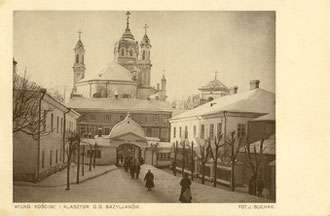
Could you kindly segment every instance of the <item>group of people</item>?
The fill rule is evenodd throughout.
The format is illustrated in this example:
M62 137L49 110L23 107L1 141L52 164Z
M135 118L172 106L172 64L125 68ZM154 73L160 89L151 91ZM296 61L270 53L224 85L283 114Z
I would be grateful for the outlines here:
M140 172L141 168L141 160L135 159L134 159L131 157L126 157L124 160L124 168L126 172L130 171L131 178L134 179L134 178L138 179L139 177Z

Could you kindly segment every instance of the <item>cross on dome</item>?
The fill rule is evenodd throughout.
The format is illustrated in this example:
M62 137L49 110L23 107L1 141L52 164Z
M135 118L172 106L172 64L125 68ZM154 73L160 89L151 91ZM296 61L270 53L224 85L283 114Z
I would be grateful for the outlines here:
M79 36L79 39L81 39L81 35L83 32L82 33L81 28L78 32Z
M127 30L129 27L129 19L131 14L128 10L125 15L127 16Z
M220 73L216 70L214 73L215 73L215 79L217 79L217 74Z
M145 34L147 34L147 28L149 27L146 23L143 28L145 29Z

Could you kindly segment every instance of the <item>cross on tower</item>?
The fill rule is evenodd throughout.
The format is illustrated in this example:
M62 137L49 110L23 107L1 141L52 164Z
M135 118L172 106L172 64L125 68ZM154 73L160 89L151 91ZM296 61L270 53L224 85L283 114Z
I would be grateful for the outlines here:
M127 28L129 28L129 18L131 14L128 10L125 15L127 16Z
M81 28L78 32L79 36L79 39L81 39L81 35L83 32L82 33Z
M147 28L149 27L146 23L143 28L145 29L145 34L147 34Z
M220 73L216 70L214 73L215 73L215 79L217 79L217 74Z

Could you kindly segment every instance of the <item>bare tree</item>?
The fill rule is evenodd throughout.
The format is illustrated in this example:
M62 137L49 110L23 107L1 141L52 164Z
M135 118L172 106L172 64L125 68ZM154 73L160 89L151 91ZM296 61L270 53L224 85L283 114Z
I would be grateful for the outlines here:
M180 144L182 147L181 151L182 157L182 168L181 166L182 170L182 176L184 176L185 167L186 153L186 146L185 142L187 141L184 140L180 142Z
M58 89L54 88L50 88L52 89L49 89L49 91L52 95L52 96L62 103L64 103L65 99L64 93L61 93Z
M76 132L69 130L66 133L66 138L68 142L68 145L66 150L67 156L67 186L66 190L70 190L70 170L71 160L73 152L75 152L78 147L78 143L80 142L80 136Z
M252 171L253 175L252 178L256 183L258 178L260 166L262 162L263 158L263 153L265 149L263 146L264 142L264 140L263 138L260 142L259 148L259 152L258 154L256 145L253 145L253 149L254 157L251 156L251 154L250 143L249 145L247 141L246 143L245 152L245 156L246 160L245 162L248 168ZM252 191L256 192L257 190L257 184L254 184L255 187ZM255 193L254 195L256 195Z
M210 157L210 144L209 140L207 141L203 141L206 142L202 145L198 145L200 146L201 162L202 176L202 184L205 184L205 165L208 160Z
M173 142L173 148L174 160L172 164L172 170L175 177L176 175L176 171L177 155L179 151L178 142L177 140L174 144Z
M45 118L47 114L54 109L50 107L43 111L41 105L42 104L42 100L46 93L46 89L42 88L35 83L28 80L26 77L22 77L14 73L13 76L13 133L22 132L26 134L30 135L36 140L40 140L41 137L50 133L50 131L46 129Z
M193 182L194 171L195 167L194 164L195 166L194 162L194 158L196 154L195 150L194 149L194 143L192 140L191 144L188 145L189 151L190 149L190 153L189 156L190 154L191 174L191 179Z
M213 186L216 187L217 185L217 176L218 160L220 156L221 147L225 146L225 143L221 143L223 136L223 134L221 133L219 133L218 136L214 137L214 142L210 141L210 153L213 160L214 166L213 164L214 173Z
M95 142L94 146L93 159L93 168L97 167L96 166L96 161L97 153L96 155L97 151L98 149L99 151L99 148L96 142Z
M233 131L230 133L230 137L227 137L226 142L226 144L229 148L226 149L225 152L226 155L229 156L231 164L231 190L234 191L235 189L235 166L238 161L237 158L238 152L239 154L239 150L242 146L241 138L238 143L235 137L235 131Z

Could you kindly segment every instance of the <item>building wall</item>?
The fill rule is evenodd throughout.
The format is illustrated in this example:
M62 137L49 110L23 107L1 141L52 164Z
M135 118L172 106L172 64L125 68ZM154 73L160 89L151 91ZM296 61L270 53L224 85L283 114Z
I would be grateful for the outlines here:
M102 135L108 135L110 132L113 126L125 118L128 112L105 112L87 111L77 110L81 115L78 123L79 127L79 133L82 134L87 133L98 134L97 128L102 128ZM171 113L169 112L156 112L152 113L130 113L134 121L140 124L145 131L146 136L153 137L158 137L162 141L169 141L170 137L170 125L168 121L170 117Z
M137 91L137 98L140 99L146 99L150 96L156 93L157 91L150 88L138 88Z
M249 143L253 143L254 142L268 137L273 134L275 134L275 121L251 121L253 122L249 122L249 128L248 126L249 134Z
M32 138L33 137L22 132L18 132L13 135L13 169L14 181L19 180L25 180L34 182L36 177L36 173L37 167L36 169L37 159L37 141Z

